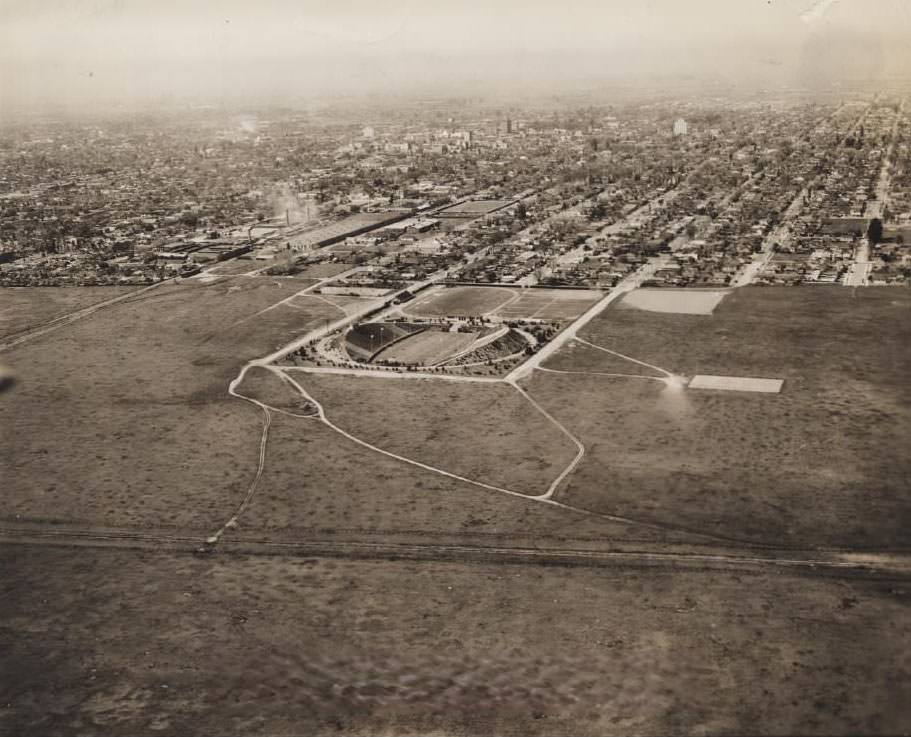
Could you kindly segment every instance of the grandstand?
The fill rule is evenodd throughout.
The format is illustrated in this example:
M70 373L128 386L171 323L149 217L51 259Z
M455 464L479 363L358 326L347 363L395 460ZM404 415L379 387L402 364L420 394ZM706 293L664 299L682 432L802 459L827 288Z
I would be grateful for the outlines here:
M383 323L364 323L356 325L346 333L344 343L346 352L353 360L361 362L370 362L378 352L396 342L425 329L424 326L401 322L399 323L385 322Z
M451 366L468 366L491 361L498 361L521 354L530 345L525 337L516 330L512 328L491 342L481 345L474 350L455 357L451 362L446 363Z

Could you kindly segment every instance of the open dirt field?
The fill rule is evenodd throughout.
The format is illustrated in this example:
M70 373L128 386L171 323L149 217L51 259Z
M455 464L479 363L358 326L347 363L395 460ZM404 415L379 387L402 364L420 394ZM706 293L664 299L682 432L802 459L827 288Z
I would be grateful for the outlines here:
M379 353L374 360L396 361L408 365L432 365L441 362L467 348L478 339L478 333L443 332L436 330L425 330L395 343Z
M428 290L403 308L403 312L409 315L427 317L464 316L479 316L496 310L516 296L517 290L493 287L439 287Z
M267 263L251 258L235 258L217 264L208 270L209 273L221 276L227 276L247 273L263 267Z
M620 307L634 308L653 312L702 315L710 315L729 292L725 291L686 289L636 289L623 297L619 304Z
M333 305L338 308L340 314L351 314L361 308L374 299L347 295L330 295L312 292L298 297L291 301L292 305L306 308L312 300L320 300L330 305Z
M511 386L494 384L475 384L426 380L407 381L381 378L316 375L292 371L291 375L325 407L327 416L345 430L379 447L462 476L522 492L541 493L574 456L574 445Z
M64 315L81 309L137 290L137 287L5 287L0 290L0 339L37 326Z
M786 390L781 394L690 391L668 393L660 382L537 373L528 386L532 394L584 442L588 452L560 498L588 508L666 521L672 520L718 534L770 544L907 547L907 522L911 509L906 492L911 466L904 441L911 432L911 386L906 377L911 361L911 297L902 289L819 289L744 288L729 295L712 316L670 315L612 308L581 331L588 340L688 376L700 373L784 378ZM597 372L597 354L587 352L586 368ZM615 358L604 354L609 372L620 366Z
M549 369L573 372L596 372L628 374L659 378L663 376L660 372L597 349L577 341L570 341L559 351L545 361L543 367Z
M298 415L312 416L314 412L313 406L301 396L299 392L279 375L274 372L259 366L251 366L245 373L242 381L236 388L236 392L243 397L249 398L260 402L272 408Z
M256 464L261 415L256 407L227 395L227 385L245 361L262 355L338 313L331 307L315 300L309 311L284 306L261 313L255 320L249 317L295 292L299 287L270 279L236 277L207 284L190 281L153 290L133 302L116 305L69 326L3 353L3 360L19 375L20 383L0 402L0 425L3 429L4 469L2 518L9 521L52 520L59 523L207 528L222 521L244 491Z
M648 528L603 520L488 490L386 457L344 438L318 421L275 415L271 425L264 472L252 502L230 534L230 539L385 541L398 543L440 541L494 545L506 539L513 545L599 549L612 539L654 541L660 533ZM424 446L413 442L410 447L394 436L389 449L429 463L445 455L447 446L437 437ZM500 466L493 452L483 451L474 469L467 458L442 459L443 468L484 473L484 464ZM353 422L342 423L354 410L342 414L329 408L328 416L349 431L371 430ZM364 439L381 443L383 432L394 433L391 426L368 434ZM521 480L511 468L499 470L505 482ZM683 534L676 536L661 532L662 539L687 541L694 538ZM478 448L482 440L476 437L469 447Z
M908 598L906 583L649 568L595 569L431 562L392 562L220 555L208 558L161 552L0 547L4 577L0 612L7 667L0 676L0 732L10 735L97 734L456 734L460 735L899 734L910 720Z

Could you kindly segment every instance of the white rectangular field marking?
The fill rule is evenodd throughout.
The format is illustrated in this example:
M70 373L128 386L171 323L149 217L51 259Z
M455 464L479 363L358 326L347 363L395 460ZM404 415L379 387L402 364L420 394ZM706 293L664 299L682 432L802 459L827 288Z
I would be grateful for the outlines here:
M697 375L689 382L688 387L692 389L705 389L731 391L768 393L780 393L783 385L783 380L772 379L701 375Z

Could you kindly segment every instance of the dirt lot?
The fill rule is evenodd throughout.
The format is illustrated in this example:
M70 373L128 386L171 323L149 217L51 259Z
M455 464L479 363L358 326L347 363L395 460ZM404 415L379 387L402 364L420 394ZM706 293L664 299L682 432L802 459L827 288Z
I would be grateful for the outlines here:
M299 286L266 278L234 278L205 284L190 281L153 290L136 301L116 306L4 353L3 358L18 374L21 382L0 403L0 424L4 453L4 500L1 518L12 521L38 520L85 525L180 526L204 530L222 519L246 488L257 460L260 412L250 404L227 396L227 385L245 361L269 352L337 312L316 300L309 310L280 307L250 320L251 315L295 292Z
M561 498L591 509L688 524L712 532L770 544L908 547L907 527L911 506L906 494L911 466L904 441L911 435L911 388L906 371L911 362L911 297L906 290L878 289L744 289L729 295L712 316L670 315L612 308L581 333L588 340L678 372L782 378L786 381L780 396L703 391L668 393L659 382L536 373L530 392L582 439L589 451ZM586 352L586 368L597 371L597 353ZM604 353L608 372L621 366L615 359ZM549 365L572 366L559 356Z
M729 292L714 290L684 289L636 289L623 297L618 306L662 313L710 315Z
M531 568L513 565L296 559L220 555L210 558L138 551L43 549L9 546L0 548L3 571L0 623L8 667L1 670L0 732L7 735L110 734L454 734L458 735L893 734L904 733L911 718L909 592L906 582L850 580L650 568Z
M138 290L136 287L5 287L0 290L0 338L34 327L61 316L78 310Z
M213 267L209 269L209 273L225 276L241 274L253 271L264 267L267 263L251 258L235 258L217 264Z

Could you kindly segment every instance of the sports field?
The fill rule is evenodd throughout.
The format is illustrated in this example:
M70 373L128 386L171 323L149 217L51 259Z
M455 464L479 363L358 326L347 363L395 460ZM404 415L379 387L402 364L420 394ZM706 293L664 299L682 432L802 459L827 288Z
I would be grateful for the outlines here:
M406 305L403 310L407 315L426 317L437 317L456 316L460 317L479 316L496 310L517 296L517 290L492 287L436 287L426 291L415 300Z
M507 319L536 319L565 321L576 319L605 295L601 292L593 290L530 289L522 290L518 299L507 304L496 312L497 316Z
M434 317L456 316L460 317L488 315L510 320L518 319L568 320L578 317L605 295L595 290L528 289L522 288L460 286L456 287L438 287L430 289L402 310L407 314L415 316Z
M470 332L445 332L431 329L418 333L399 341L378 353L373 360L386 361L394 361L408 365L434 365L466 349L478 339L478 333Z

